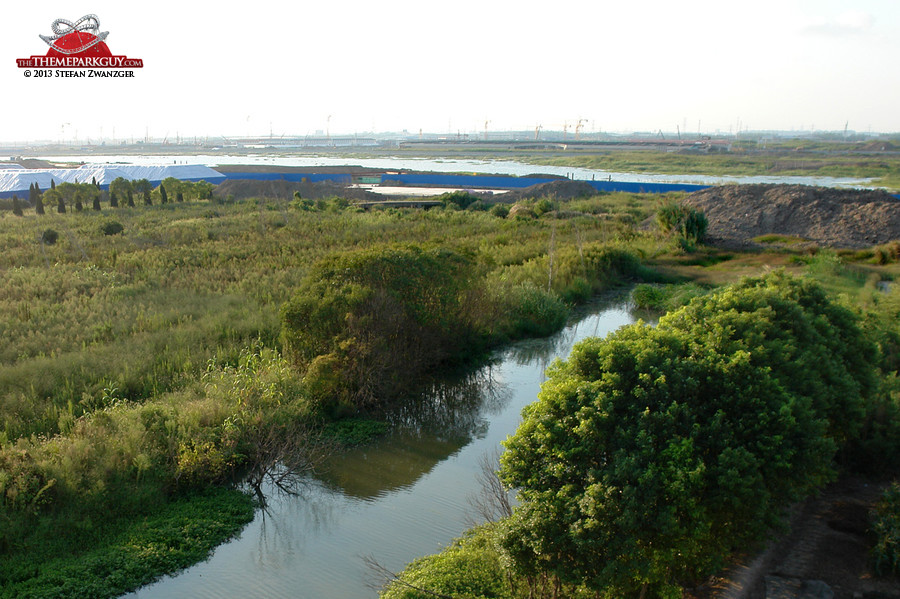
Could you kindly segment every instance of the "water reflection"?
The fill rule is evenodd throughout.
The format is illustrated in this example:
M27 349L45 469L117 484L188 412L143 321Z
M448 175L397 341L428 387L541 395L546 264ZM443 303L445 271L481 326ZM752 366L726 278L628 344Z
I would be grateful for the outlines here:
M489 416L501 412L510 402L512 394L509 388L495 377L493 366L489 365L476 371L450 378L428 381L424 392L397 405L387 416L394 432L373 444L341 454L328 461L320 478L330 487L359 499L374 499L390 492L409 487L439 463L453 455L476 439L484 439L490 426Z
M330 531L335 527L339 515L335 510L334 495L312 478L308 478L305 487L296 495L279 494L276 489L270 488L266 489L267 496L271 498L268 505L261 510L257 518L258 526L256 550L253 561L257 567L272 570L287 568L305 553L308 539Z
M659 315L651 311L636 308L628 298L620 293L615 293L588 306L580 307L570 320L569 324L565 329L550 337L542 339L531 339L518 342L504 352L503 359L513 361L519 365L532 365L544 372L555 359L566 357L574 344L579 340L589 337L602 337L616 328L640 320L653 324L658 320ZM602 311L604 318L593 318L589 316ZM618 326L609 327L618 322Z
M282 597L318 599L373 599L378 594L366 585L367 571L361 556L370 556L392 571L398 571L415 558L437 552L471 525L471 496L477 492L481 458L497 449L519 424L522 408L536 399L546 366L559 356L566 357L573 343L589 335L602 336L635 320L629 305L619 296L612 305L593 305L594 315L581 314L561 334L549 338L524 342L498 353L493 363L474 371L428 384L429 391L398 407L388 416L398 429L379 443L333 458L326 474L305 479L298 496L270 494L268 505L236 539L218 548L211 559L128 595L132 599Z

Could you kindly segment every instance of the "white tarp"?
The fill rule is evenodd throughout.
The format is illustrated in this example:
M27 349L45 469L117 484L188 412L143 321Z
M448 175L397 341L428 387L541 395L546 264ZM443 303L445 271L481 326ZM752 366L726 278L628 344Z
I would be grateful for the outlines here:
M42 191L49 189L52 181L58 184L63 182L76 183L91 183L94 179L100 186L108 186L115 178L122 177L129 180L147 179L155 186L168 177L188 181L206 181L210 183L217 184L225 180L225 176L211 168L203 165L93 165L87 164L73 169L20 169L0 170L0 195L9 196L15 193L26 199L31 184L36 182Z

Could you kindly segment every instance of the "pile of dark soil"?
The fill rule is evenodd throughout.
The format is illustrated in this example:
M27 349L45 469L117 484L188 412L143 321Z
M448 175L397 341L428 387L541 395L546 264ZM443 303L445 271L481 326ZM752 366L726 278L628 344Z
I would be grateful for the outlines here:
M566 200L597 195L597 190L589 184L583 181L574 181L566 179L562 179L534 185L520 190L514 190L500 196L501 201L511 203L524 199L553 198L559 200Z
M295 182L284 180L268 180L230 179L218 185L214 191L214 197L224 199L231 195L234 199L263 198L272 198L288 200L293 199L295 192L300 192L301 197L308 199L315 199L335 197L345 198L349 200L370 201L379 197L364 190L327 182Z
M816 245L838 248L864 248L900 239L900 200L883 190L850 190L797 185L729 185L705 189L687 196L683 202L702 211L709 221L708 240L710 244L733 248L750 248L760 246L752 240L760 236L773 234L804 239Z

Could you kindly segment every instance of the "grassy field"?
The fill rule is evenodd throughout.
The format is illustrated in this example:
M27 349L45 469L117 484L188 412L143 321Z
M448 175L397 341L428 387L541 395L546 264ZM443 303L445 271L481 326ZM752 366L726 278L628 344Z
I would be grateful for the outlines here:
M657 196L614 193L560 203L548 198L531 204L519 216L507 217L481 209L463 210L453 204L427 211L390 209L364 212L336 198L315 204L292 200L204 201L43 215L0 213L0 336L0 467L0 560L12 567L0 569L0 596L68 596L62 590L115 555L127 556L107 586L92 587L93 596L112 596L204 556L209 548L235 534L253 509L248 497L231 483L254 468L265 468L266 446L278 433L314 439L306 425L320 426L325 415L309 401L309 383L283 354L282 308L322 265L342 256L392 256L413 246L427 256L445 250L469 264L481 290L506 300L510 319L532 300L538 307L579 301L622 280L607 261L624 254L634 275L643 263L664 274L647 276L715 285L779 266L820 276L835 291L862 305L875 305L875 280L896 275L896 264L876 265L870 254L808 256L783 250L750 254L725 253L707 248L687 255L670 238L638 228L664 200ZM199 506L208 517L202 534L180 536L167 527ZM165 552L186 544L185 551L142 569L131 563L145 561L145 549ZM524 321L511 328L522 334L541 330Z
M135 522L210 487L231 488L232 477L264 464L255 463L275 434L310 435L292 423L316 426L322 415L309 402L301 374L282 355L281 310L317 264L327 257L398 247L451 250L469 263L487 290L526 290L508 297L528 299L548 294L575 300L621 280L587 275L584 264L608 249L627 248L637 259L667 245L665 240L637 234L632 226L652 212L656 198L617 194L582 200L568 207L567 218L557 218L556 206L546 202L526 216L502 218L484 210L461 210L452 205L431 211L359 210L338 199L312 205L297 201L193 202L55 214L0 215L0 332L5 340L0 352L0 560L18 566L0 571L0 596L37 596L61 582L48 574L53 568L76 572L84 563L103 559L78 549L132 530ZM240 520L226 516L236 499L225 493L205 508L214 515L221 504L223 525L213 527L187 555L202 557L210 547L234 534ZM138 569L94 596L112 596L157 574ZM161 572L184 565L183 561L159 561ZM64 565L57 554L70 556Z

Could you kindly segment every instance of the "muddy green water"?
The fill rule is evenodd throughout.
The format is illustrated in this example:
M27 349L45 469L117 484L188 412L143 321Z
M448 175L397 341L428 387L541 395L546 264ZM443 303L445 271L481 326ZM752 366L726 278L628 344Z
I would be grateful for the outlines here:
M433 384L430 391L398 408L392 415L396 432L381 441L333 460L327 472L307 481L301 496L272 496L267 511L260 511L238 538L218 548L209 560L130 594L129 599L196 598L242 598L353 599L378 597L363 559L367 555L395 572L417 557L437 552L477 521L469 499L478 492L477 478L481 456L493 454L518 425L522 408L536 399L547 366L557 357L566 357L575 342L588 336L602 336L640 317L623 299L594 305L558 334L546 339L522 341L497 354L489 365L455 379Z

